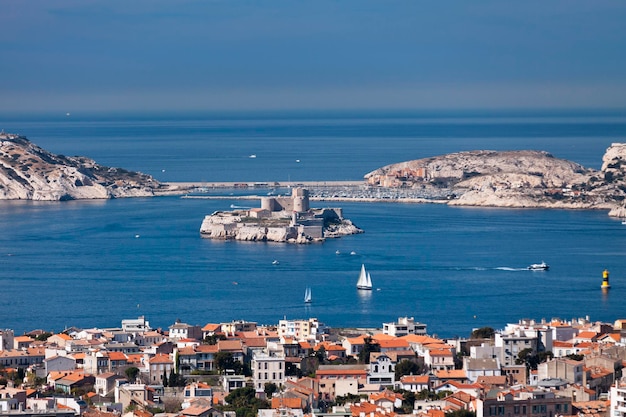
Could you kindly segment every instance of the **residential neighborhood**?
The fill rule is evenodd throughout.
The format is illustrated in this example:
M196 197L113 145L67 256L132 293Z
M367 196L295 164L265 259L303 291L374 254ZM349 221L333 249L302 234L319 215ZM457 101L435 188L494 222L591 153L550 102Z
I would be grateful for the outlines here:
M54 334L37 329L18 336L10 329L0 329L0 416L61 416L112 417L116 416L245 417L321 416L326 417L465 416L550 417L561 416L626 417L626 380L621 373L626 363L626 318L610 323L594 322L588 318L539 320L522 319L499 330L487 327L468 330L467 338L443 339L428 334L427 325L404 316L375 328L332 328L314 318L281 320L273 326L242 320L220 323L188 324L178 320L165 329L151 327L146 317L123 319L119 328L69 328Z

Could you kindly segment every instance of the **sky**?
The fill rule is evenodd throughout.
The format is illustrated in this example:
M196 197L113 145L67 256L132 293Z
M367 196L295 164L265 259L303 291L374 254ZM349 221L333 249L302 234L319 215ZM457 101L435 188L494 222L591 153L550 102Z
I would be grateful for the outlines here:
M0 112L149 111L325 109L626 109L626 3L622 0L513 1L329 0L222 0L0 0Z

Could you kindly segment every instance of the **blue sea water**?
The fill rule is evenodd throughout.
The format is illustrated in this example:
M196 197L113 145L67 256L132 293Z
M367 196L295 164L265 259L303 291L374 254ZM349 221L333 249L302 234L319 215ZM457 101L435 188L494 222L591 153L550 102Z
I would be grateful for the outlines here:
M201 239L198 231L204 215L243 203L239 200L202 200L161 197L99 201L46 202L0 201L0 328L13 328L19 333L37 328L59 331L66 327L119 326L121 319L145 315L153 326L167 327L178 319L194 325L242 319L271 324L282 318L317 317L331 326L378 326L401 316L412 316L440 336L468 335L473 327L490 326L498 328L522 318L571 318L589 315L592 320L612 321L626 316L626 227L603 211L465 208L433 204L372 203L319 203L343 208L346 215L366 233L304 246L269 243L224 242ZM100 164L142 171L164 181L213 181L356 180L375 168L391 163L471 149L539 149L593 168L600 168L602 155L611 142L626 141L626 114L595 112L566 113L321 113L169 115L50 115L0 116L0 129L27 136L32 142L58 154L90 156ZM360 294L354 286L363 262L371 273L375 289L369 294ZM612 288L607 294L600 291L601 273L606 267L611 273ZM527 271L526 265L544 260L551 265L550 271ZM313 289L313 304L306 306L302 299L307 285Z

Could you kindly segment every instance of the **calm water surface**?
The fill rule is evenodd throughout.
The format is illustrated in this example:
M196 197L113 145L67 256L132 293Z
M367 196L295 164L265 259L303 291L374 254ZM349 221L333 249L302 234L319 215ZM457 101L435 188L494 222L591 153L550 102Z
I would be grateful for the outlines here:
M610 321L625 317L626 281L626 228L602 211L531 210L475 208L389 203L315 203L344 207L344 214L367 232L306 246L265 243L224 242L201 239L198 231L204 215L242 202L238 200L197 200L163 197L90 202L0 202L0 328L13 328L19 333L37 328L60 331L66 326L119 326L121 319L145 315L153 326L169 327L177 318L194 325L242 319L274 324L281 318L317 317L331 326L377 326L407 315L428 324L430 332L443 336L468 335L473 327L488 325L498 327L521 318L570 318L588 315L594 320ZM242 181L358 179L371 170L389 163L471 149L540 149L597 169L608 145L626 137L626 117L618 114L524 116L506 115L400 115L379 117L351 115L347 116L164 117L0 118L0 129L24 134L37 144L56 153L88 155L101 164L140 170L165 181ZM361 262L371 271L375 290L361 295L355 287ZM599 289L603 268L609 268L613 287L607 295ZM527 271L525 266L543 260L551 265L550 271ZM303 297L306 286L313 288L313 304L304 306Z

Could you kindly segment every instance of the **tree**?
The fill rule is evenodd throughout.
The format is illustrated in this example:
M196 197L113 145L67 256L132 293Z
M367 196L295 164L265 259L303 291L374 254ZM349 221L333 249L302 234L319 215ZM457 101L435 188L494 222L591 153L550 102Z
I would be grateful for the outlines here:
M409 375L416 375L420 373L420 368L418 364L410 360L404 359L397 363L395 370L395 381L399 381L402 376Z
M243 366L240 362L234 359L232 353L228 352L218 352L215 356L215 364L217 369L222 372L228 369L233 370L236 374L240 374L244 372Z
M269 383L265 383L264 389L265 395L266 393L266 398L271 398L274 392L276 392L278 389L277 385L275 383L267 382Z
M359 356L359 362L362 363L369 364L370 356L370 352L380 352L380 346L377 342L376 344L371 337L364 337L364 344L363 349L359 353L358 358Z
M130 383L132 383L137 380L136 379L137 376L140 371L137 367L130 367L125 370L125 374L127 377Z
M208 335L203 339L203 343L211 345L215 345L220 340L226 340L226 336L223 334L215 334L211 335Z
M402 404L400 409L403 414L412 414L414 409L414 404L416 400L416 396L413 392L406 390L402 389L398 389L393 391L400 394L403 396Z
M163 386L166 387L168 386L168 381L166 372L164 369L163 374Z
M495 330L493 328L489 327L481 327L483 328L476 329L472 331L470 338L473 339L489 339L493 338L495 334Z
M269 408L270 406L269 402L256 398L254 388L250 387L244 387L233 390L225 399L228 405L223 407L224 410L236 412L237 417L256 417L257 413L260 408Z
M544 351L537 353L533 353L533 350L530 348L526 348L519 352L518 357L516 360L516 365L525 364L528 370L536 370L539 363L542 363L554 357L553 353L550 351Z
M298 378L301 378L303 374L300 368L299 368L294 364L290 362L286 362L285 372L285 376L294 376Z

